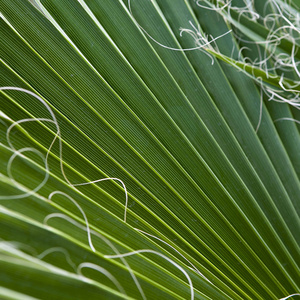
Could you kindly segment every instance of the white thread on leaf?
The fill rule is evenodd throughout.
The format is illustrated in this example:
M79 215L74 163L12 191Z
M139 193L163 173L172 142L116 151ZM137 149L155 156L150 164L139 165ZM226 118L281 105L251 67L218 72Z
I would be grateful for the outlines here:
M61 247L53 247L44 251L38 255L37 254L37 258L42 259L46 257L46 256L55 252L60 252L65 255L66 260L71 267L76 271L76 269L77 269L75 264L71 259L69 252L65 249Z
M1 239L0 240L0 244L2 245L6 245L12 247L12 248L20 250L20 251L29 253L33 256L37 256L37 252L34 248L27 244L21 242L15 241L8 241Z
M294 293L296 294L292 294L286 297L278 299L281 300L285 300L290 298L291 297L296 296L300 296L300 293Z
M300 121L292 118L287 118L289 117L285 118L281 118L274 120L274 122L285 121L290 121L300 124Z
M49 113L52 119L43 118L27 119L29 118L16 121L9 127L6 133L7 142L11 148L14 152L9 161L8 166L8 173L10 177L17 186L20 187L20 184L13 179L11 171L11 166L13 161L16 156L21 155L22 152L31 151L36 153L42 158L44 162L45 172L45 177L41 184L38 185L35 189L21 195L5 196L0 196L0 200L3 199L17 199L26 197L31 195L38 191L47 181L49 177L48 157L55 142L58 138L59 146L59 156L60 168L63 176L65 180L70 186L74 187L79 186L86 185L107 180L117 181L121 183L125 192L125 203L124 218L124 222L126 222L126 218L128 206L128 195L126 187L123 181L117 178L105 178L87 182L74 184L71 183L65 173L63 163L63 151L61 133L59 125L56 117L53 111L47 103L41 97L34 93L28 90L22 88L16 87L11 87L8 86L4 87L0 87L0 90L4 91L7 90L11 90L23 92L32 96L42 103ZM33 148L25 148L17 150L11 141L10 136L11 131L14 127L26 122L50 122L54 124L56 128L55 136L52 141L47 151L45 159L39 151ZM6 116L4 112L2 116Z
M84 277L84 278L88 278L81 273L82 268L88 268L93 269L101 273L111 280L118 289L122 294L127 295L124 289L117 279L108 271L106 269L99 266L93 263L85 262L79 265L77 269L78 274Z
M124 221L126 224L126 219L128 203L128 195L126 187L123 181L117 178L102 178L104 179L100 179L84 183L73 184L73 186L80 186L87 185L95 183L104 181L111 180L117 181L121 183L125 192L125 206L124 217Z
M212 282L203 275L191 262L176 249L172 246L163 240L155 236L145 232L137 228L133 228L136 230L142 233L158 240L165 244L171 248L176 252L189 263L192 267L191 269L195 271L196 271L196 273L202 277L207 281L212 284Z
M196 47L188 48L176 48L165 45L161 43L151 36L137 21L133 15L131 7L131 0L128 0L128 5L129 11L133 19L136 23L139 28L154 42L158 45L169 50L176 51L181 51L181 52L198 50L204 48L208 46L215 41L220 38L226 35L232 31L230 30L219 36L209 41L204 39L206 38L204 36L203 39L204 40L206 41L201 45Z
M53 213L51 214L50 214L44 218L44 224L48 226L48 221L53 218L60 218L65 220L79 228L85 231L87 231L87 227L82 225L70 217L64 214L60 213ZM135 275L127 262L122 256L121 260L126 267L132 278L140 293L142 297L142 299L146 300L146 297ZM89 230L90 234L92 235L92 234L98 237L99 238L109 246L117 255L120 254L116 247L106 238L99 233L93 230Z
M75 187L76 186L85 185L102 181L109 180L119 181L122 185L125 191L126 200L125 205L124 220L126 223L126 217L128 202L128 195L126 187L123 181L117 178L106 178L84 183L72 184L68 179L64 171L63 163L62 148L62 142L61 138L60 129L56 118L54 113L48 104L40 97L34 93L28 90L22 88L14 87L0 87L0 90L14 90L26 93L34 97L46 107L52 118L52 120L43 118L35 119L26 119L20 120L11 125L8 131L7 136L8 143L15 152L10 159L8 165L9 166L8 170L9 176L13 179L12 173L10 172L10 168L13 160L17 155L21 155L22 152L28 151L32 151L37 153L44 159L46 173L45 178L41 184L33 190L25 194L11 196L10 200L13 199L22 198L28 196L38 191L47 181L49 177L49 170L47 161L52 147L58 137L59 143L59 153L60 167L64 178L69 185ZM37 150L32 148L25 148L18 150L15 149L10 139L10 133L13 127L22 124L20 123L30 122L33 121L41 121L51 122L55 124L57 130L54 139L53 139L45 157ZM88 232L88 238L91 249L95 252L95 249L92 243L91 236L91 232L92 232L89 228L87 219L85 214L81 208L76 201L66 194L58 191L52 192L49 196L49 200L51 200L52 196L59 193L65 196L71 200L78 208L81 212L84 218L87 226L83 228ZM124 264L131 275L143 299L147 299L146 298L143 291L136 277L128 264L125 259L121 259ZM71 222L72 219L63 214L59 213L55 213L48 215L44 220L45 225L50 218L58 217L63 218L77 226L78 226L77 222ZM104 241L114 249L115 253L119 253L118 252L115 247L106 239L104 237L93 231L93 233ZM3 198L8 199L8 196L4 196ZM16 181L15 184L19 184Z
M236 38L244 43L259 45L263 46L264 51L261 54L261 50L258 46L258 52L260 56L253 61L249 60L248 66L253 66L257 67L265 72L267 78L279 78L275 75L278 71L282 74L278 83L282 90L278 90L268 85L258 78L256 74L250 74L246 69L246 65L242 67L232 61L228 61L230 64L239 69L256 81L260 88L261 92L268 96L270 100L290 104L299 110L299 96L300 74L298 67L300 61L296 60L296 53L298 50L298 45L297 43L300 39L300 17L296 10L291 9L289 5L284 2L279 2L272 0L267 1L264 10L269 4L273 12L263 17L258 15L254 10L253 1L244 1L245 6L237 7L232 6L231 1L218 1L214 5L205 0L199 1L195 3L205 9L214 10L223 17L225 21L237 26L243 33L243 27L240 27L238 21L242 15L253 21L261 19L268 31L268 37L264 40L246 40L240 37L234 32L233 33ZM285 82L284 72L293 71L299 79L292 84ZM291 53L283 53L279 48L284 40L289 40L292 44ZM262 102L260 102L260 110L259 121L255 132L257 132L260 125L262 115ZM235 10L238 14L238 19L236 22L229 13ZM245 64L246 60L239 55L239 61ZM204 3L208 6L201 5L200 2ZM218 52L225 60L225 56ZM290 92L287 96L284 92ZM295 36L295 32L299 35ZM247 32L244 34L247 36ZM269 72L273 72L273 75Z
M142 250L138 250L122 254L116 255L105 255L104 257L113 259L118 258L129 256L142 253L151 253L159 256L163 258L180 270L185 276L187 279L190 287L191 293L191 300L195 299L194 298L194 290L192 282L189 275L188 274L182 267L166 256L156 251L148 249L140 249Z
M40 156L46 165L45 158L41 152L33 148L23 148L14 152L9 159L7 165L7 172L10 179L13 184L21 190L27 189L26 188L14 179L12 172L12 164L16 157L20 157L24 159L26 159L26 157L21 153L26 152L33 152ZM32 195L42 188L48 180L49 176L48 172L47 171L43 180L38 186L33 189L29 190L29 191L19 195L12 195L8 196L8 195L4 196L0 196L0 200L18 199L26 197Z
M92 243L91 237L90 230L87 217L86 216L86 215L81 207L72 197L68 195L63 192L57 191L55 191L50 194L48 198L49 201L52 201L52 197L55 195L61 195L66 197L67 198L76 205L76 206L80 211L84 219L86 225L86 229L88 237L88 241L91 248L94 253L96 251Z

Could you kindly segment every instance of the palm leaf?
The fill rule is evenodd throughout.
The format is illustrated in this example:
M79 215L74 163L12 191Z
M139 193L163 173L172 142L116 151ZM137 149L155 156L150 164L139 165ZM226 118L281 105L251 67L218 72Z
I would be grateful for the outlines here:
M297 87L292 91L283 91L287 100L282 103L262 101L284 81L285 87L297 83L297 70L292 68L284 75L282 69L274 69L273 79L269 80L268 70L256 65L256 51L269 51L269 47L257 46L271 31L233 4L227 10L218 8L219 1L198 1L166 0L157 1L43 0L34 6L28 1L1 0L0 76L1 142L0 184L1 188L0 247L1 281L0 296L6 299L95 299L190 299L277 299L300 292L299 209L300 182L299 131L296 122L288 121L299 117L297 102L291 100L291 94L297 100ZM256 43L251 49L254 63L250 65L240 58L246 38ZM297 37L282 42L274 53L295 53ZM290 17L297 11L297 3L278 1L277 5ZM265 7L256 3L250 12L257 11L263 17ZM213 43L203 32L218 38ZM207 42L200 50L186 51L200 45ZM296 54L293 58L296 66L299 58ZM267 62L276 67L276 60ZM262 1L268 9L268 1Z

